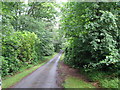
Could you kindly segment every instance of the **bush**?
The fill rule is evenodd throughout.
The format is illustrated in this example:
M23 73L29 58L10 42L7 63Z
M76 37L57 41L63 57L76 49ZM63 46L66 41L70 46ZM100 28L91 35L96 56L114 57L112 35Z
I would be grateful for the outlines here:
M2 73L3 76L7 75L11 75L16 72L20 70L19 69L25 65L37 62L38 59L39 61L39 58L37 54L39 52L36 52L36 44L40 43L39 39L38 39L36 34L29 32L23 31L25 32L17 32L19 31L15 32L10 35L6 36L3 38L2 53L2 71L3 75Z

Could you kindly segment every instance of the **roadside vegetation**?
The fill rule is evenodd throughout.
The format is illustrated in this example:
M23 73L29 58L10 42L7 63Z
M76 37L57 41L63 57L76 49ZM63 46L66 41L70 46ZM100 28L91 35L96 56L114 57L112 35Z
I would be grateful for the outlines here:
M89 80L84 80L88 77L87 76L85 77L81 77L81 75L85 75L81 73L81 74L78 72L79 70L76 72L74 72L76 70L74 69L71 70L71 67L65 64L65 66L63 65L64 63L63 64L64 60L64 55L66 54L63 53L60 59L59 64L58 70L60 82L59 83L60 86L67 89L68 88L95 88L98 86L94 86L92 82L87 81ZM72 70L73 72L71 72ZM65 70L67 71L64 71ZM76 77L77 76L79 77Z
M60 62L64 60L64 55L66 54L63 53L60 58Z
M65 83L63 83L64 88L96 88L94 86L84 81L79 79L79 78L71 76L70 76L65 79Z
M66 77L61 79L63 79L63 81L64 82L60 83L62 87L67 88L119 88L119 80L118 76L111 74L111 72L95 71L89 72L85 72L85 69L81 68L77 69L79 68L74 68L78 70L79 76L83 75L87 80L84 80L77 77L69 74L67 72L67 74L61 71L60 74L63 78L64 74ZM60 61L59 70L62 66L62 64L61 64L64 60L64 53L61 57ZM69 70L71 67L72 66L69 66Z
M111 3L99 2L84 3L82 2L68 2L63 4L64 6L61 10L62 12L61 27L64 33L67 40L67 42L65 52L64 63L74 68L77 68L83 71L82 73L89 77L92 81L97 81L99 82L101 87L104 88L118 88L119 79L118 81L118 79L120 76L120 29L119 25L120 17L119 15L120 5L118 2L109 2Z
M93 72L89 73L82 71L84 72L80 72L82 73L92 82L98 82L98 83L101 88L119 88L119 80L118 76L115 75L115 77L112 73L111 75L111 72L95 71L91 71Z

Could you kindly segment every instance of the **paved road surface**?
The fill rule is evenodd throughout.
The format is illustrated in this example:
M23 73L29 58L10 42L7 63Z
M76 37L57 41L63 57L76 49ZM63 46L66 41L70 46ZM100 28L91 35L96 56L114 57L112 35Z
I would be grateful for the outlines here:
M57 70L56 72L57 68L58 62L60 58L61 54L60 52L58 55L57 55L46 64L39 68L31 74L22 80L14 86L11 88L59 88L57 84L56 83L57 78L56 80Z

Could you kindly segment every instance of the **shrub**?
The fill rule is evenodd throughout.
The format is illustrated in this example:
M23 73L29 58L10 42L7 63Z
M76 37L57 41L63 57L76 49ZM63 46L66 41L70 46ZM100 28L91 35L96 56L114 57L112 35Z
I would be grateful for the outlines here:
M37 62L38 59L39 61L38 55L37 57L36 47L36 43L40 43L39 39L38 39L36 34L29 32L24 31L22 32L16 31L18 32L15 32L9 35L4 37L3 39L2 52L2 70L3 74L2 75L4 76L9 74L9 75L14 73L18 71L19 69L25 65Z

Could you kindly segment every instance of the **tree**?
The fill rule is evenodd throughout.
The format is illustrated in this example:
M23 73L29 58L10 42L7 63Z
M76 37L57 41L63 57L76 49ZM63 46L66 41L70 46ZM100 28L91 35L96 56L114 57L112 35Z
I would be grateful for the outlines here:
M119 32L118 19L118 15L117 11L119 10L118 3L108 3L104 3L100 2L96 3L89 3L73 2L69 2L64 5L65 7L62 8L63 16L61 21L62 25L62 29L63 29L68 42L69 42L65 52L65 57L66 57L64 61L71 66L81 68L79 67L84 67L91 70L94 69L114 70L115 69L117 70L120 56L118 52L118 39L119 35L118 30Z

